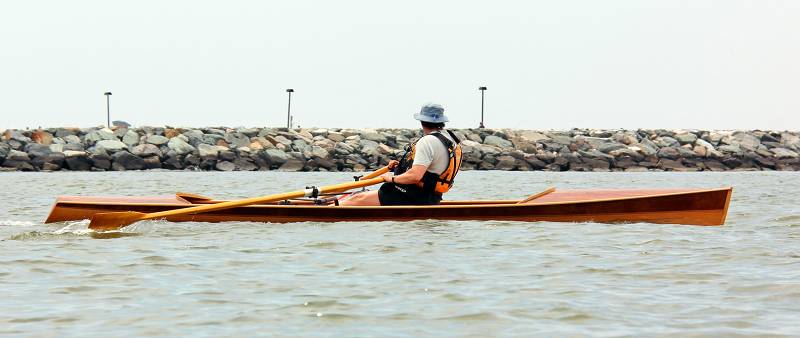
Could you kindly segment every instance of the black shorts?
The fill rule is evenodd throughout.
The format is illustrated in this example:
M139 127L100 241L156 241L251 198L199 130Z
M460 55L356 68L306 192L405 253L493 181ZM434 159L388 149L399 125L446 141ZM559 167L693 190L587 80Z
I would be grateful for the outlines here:
M381 205L389 206L394 205L433 205L438 204L441 200L441 194L427 194L415 187L411 188L401 187L391 183L384 183L380 188L378 192L379 201Z

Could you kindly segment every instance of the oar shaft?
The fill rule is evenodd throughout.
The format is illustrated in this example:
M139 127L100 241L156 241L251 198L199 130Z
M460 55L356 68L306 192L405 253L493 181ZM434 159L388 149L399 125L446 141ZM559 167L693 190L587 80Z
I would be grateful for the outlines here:
M164 218L175 215L190 214L208 212L242 206L283 200L288 199L311 196L313 190L309 189L305 189L279 194L218 203L158 212L148 214L140 220ZM373 185L383 182L383 178L378 177L370 179L327 186L318 188L318 193L341 191Z
M388 172L389 170L388 166L385 166L359 179L362 180L366 180L374 178L384 174Z

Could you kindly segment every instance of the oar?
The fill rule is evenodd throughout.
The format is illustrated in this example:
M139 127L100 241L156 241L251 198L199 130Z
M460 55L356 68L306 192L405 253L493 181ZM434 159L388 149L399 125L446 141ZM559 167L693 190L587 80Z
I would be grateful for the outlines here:
M175 197L181 201L185 201L192 204L204 204L221 203L212 199L212 198L196 194L184 192L176 192ZM388 165L383 167L372 172L371 173L361 177L358 179L361 181L377 177L389 171ZM328 191L328 193L335 193L345 191L343 190L339 191Z
M374 178L379 176L389 171L389 166L385 166L381 168L376 170L369 174L360 178L360 180L366 180Z
M266 203L282 200L303 197L309 197L320 193L342 191L373 185L383 182L383 178L379 177L364 180L321 187L317 189L307 189L284 193L265 196L205 205L201 205L187 208L150 213L143 213L131 211L124 212L104 213L94 214L89 225L90 229L101 231L105 231L116 230L120 228L142 220L159 219L174 216L193 214L227 209L255 204Z
M531 195L525 199L518 202L515 204L523 204L529 202L533 200L549 194L555 191L556 189L555 187L551 187L541 192Z

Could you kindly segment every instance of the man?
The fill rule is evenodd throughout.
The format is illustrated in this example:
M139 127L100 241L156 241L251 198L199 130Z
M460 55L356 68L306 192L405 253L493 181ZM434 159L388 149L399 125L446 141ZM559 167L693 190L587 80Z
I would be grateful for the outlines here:
M444 114L444 110L442 106L435 104L426 104L414 118L421 121L422 129L424 136L412 144L406 147L406 152L400 161L392 160L389 164L389 170L393 169L394 173L387 173L381 176L385 182L378 191L369 191L351 195L339 201L340 206L417 205L429 205L438 204L442 198L442 194L449 190L460 167L461 161L461 155L460 140L451 132L444 129L445 125L449 120Z

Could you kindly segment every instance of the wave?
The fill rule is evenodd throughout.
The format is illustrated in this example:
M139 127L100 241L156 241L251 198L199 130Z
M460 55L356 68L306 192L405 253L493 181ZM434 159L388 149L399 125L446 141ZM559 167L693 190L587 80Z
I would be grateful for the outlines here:
M51 231L43 230L35 230L22 232L8 237L9 240L48 240L62 238L75 238L88 237L98 239L108 239L135 236L139 236L152 231L153 227L156 222L151 221L139 222L115 231L103 232L97 232L88 228L90 220L80 220L63 222L63 226L57 229ZM0 224L6 225L27 226L40 226L43 224L37 222L17 221L9 222L0 220Z

